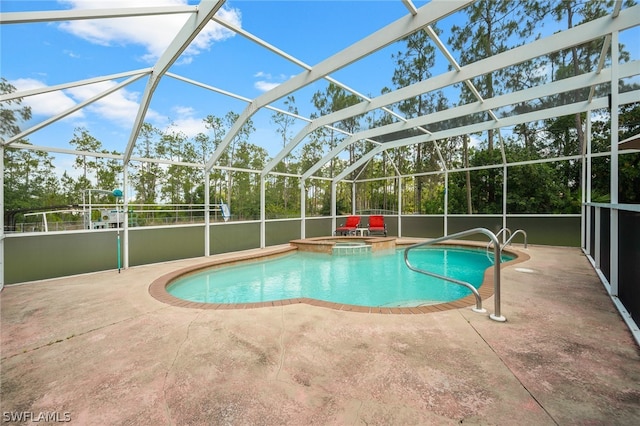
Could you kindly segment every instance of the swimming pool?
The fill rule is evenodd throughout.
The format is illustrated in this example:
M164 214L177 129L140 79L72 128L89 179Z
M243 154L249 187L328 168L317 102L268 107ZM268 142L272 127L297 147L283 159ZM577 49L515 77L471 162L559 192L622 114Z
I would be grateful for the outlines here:
M339 304L374 307L413 307L437 304L463 298L471 294L469 290L461 286L410 271L404 263L403 250L389 250L382 253L367 253L356 256L333 256L319 253L299 252L268 260L206 270L182 277L170 283L166 288L168 293L180 299L199 303L234 304L256 303L301 298L307 298ZM492 263L485 250L467 248L438 246L412 251L410 260L415 266L471 283L476 289L481 285L485 271Z

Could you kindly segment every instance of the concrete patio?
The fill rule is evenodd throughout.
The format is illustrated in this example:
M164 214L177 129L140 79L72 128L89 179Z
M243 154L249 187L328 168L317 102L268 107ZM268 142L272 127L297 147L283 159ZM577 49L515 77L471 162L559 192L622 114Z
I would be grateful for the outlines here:
M119 424L142 425L174 424L291 425L329 424L370 425L464 424L497 425L640 425L640 350L587 260L579 249L532 246L525 250L531 259L502 270L502 313L508 320L503 324L465 308L415 315L372 314L341 311L303 304L240 310L204 310L166 305L150 296L147 288L154 279L173 270L202 262L203 258L63 278L5 287L1 294L1 396L3 421L19 412L34 417L54 413L71 424ZM483 302L489 313L493 312L493 297Z

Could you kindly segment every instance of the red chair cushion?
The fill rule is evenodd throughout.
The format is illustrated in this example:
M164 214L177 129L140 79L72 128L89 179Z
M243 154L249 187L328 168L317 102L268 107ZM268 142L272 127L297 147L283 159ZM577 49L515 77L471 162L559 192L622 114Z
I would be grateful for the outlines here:
M356 216L349 216L348 218L347 216L346 222L344 226L346 228L357 228L360 222L360 217Z
M369 228L378 229L384 229L385 224L384 221L384 217L382 216L370 216L369 219Z

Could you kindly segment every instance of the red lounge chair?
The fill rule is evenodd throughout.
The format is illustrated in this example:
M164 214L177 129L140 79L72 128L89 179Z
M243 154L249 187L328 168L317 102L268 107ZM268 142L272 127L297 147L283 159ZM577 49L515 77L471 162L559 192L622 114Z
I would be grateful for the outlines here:
M384 221L384 216L380 215L373 215L369 217L369 222L368 229L370 235L375 233L379 234L382 233L386 238L387 232L386 225Z
M360 224L360 216L348 216L344 225L338 227L335 231L335 235L344 235L355 234L356 230Z

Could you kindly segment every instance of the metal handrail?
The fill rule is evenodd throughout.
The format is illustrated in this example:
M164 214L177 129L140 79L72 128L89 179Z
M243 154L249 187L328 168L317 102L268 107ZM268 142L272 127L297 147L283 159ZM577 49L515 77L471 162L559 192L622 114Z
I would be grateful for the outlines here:
M504 234L503 238L505 237L508 239L510 239L512 234L511 230L507 227L506 227L504 228L503 228L495 234L496 238L497 240L504 231L505 236ZM489 242L489 246L491 243L492 242Z
M500 229L495 235L499 245L500 245L498 238L504 232L503 239L504 240L506 236L510 241L512 235L511 230L507 227L503 227L505 228ZM490 240L487 245L486 248L486 254L489 261L492 261L490 256L489 251L493 243L494 242ZM495 264L495 261L491 263Z
M522 233L524 236L524 247L526 250L527 246L527 235L525 231L521 229L517 230L516 230L504 244L503 247L504 247L510 244L512 239L519 233Z
M525 231L521 229L517 230L513 233L507 228L502 228L496 235L496 239L502 232L506 230L505 235L509 234L509 238L500 246L500 252L505 247L509 245L514 237L521 232L524 236L524 248L527 249L527 235ZM489 250L491 246L492 242L491 241L487 244L486 251L488 258L489 256Z
M465 231L445 236L432 240L412 245L404 250L404 257L405 263L410 270L467 287L472 291L476 299L476 306L473 310L477 312L487 312L482 307L482 302L479 293L475 287L468 283L420 269L414 266L409 262L408 255L409 251L413 249L439 243L447 240L454 239L474 234L481 233L489 237L494 244L494 299L495 303L494 314L489 315L491 319L502 322L507 321L505 317L501 315L500 308L500 256L501 248L495 234L485 228L474 228Z

